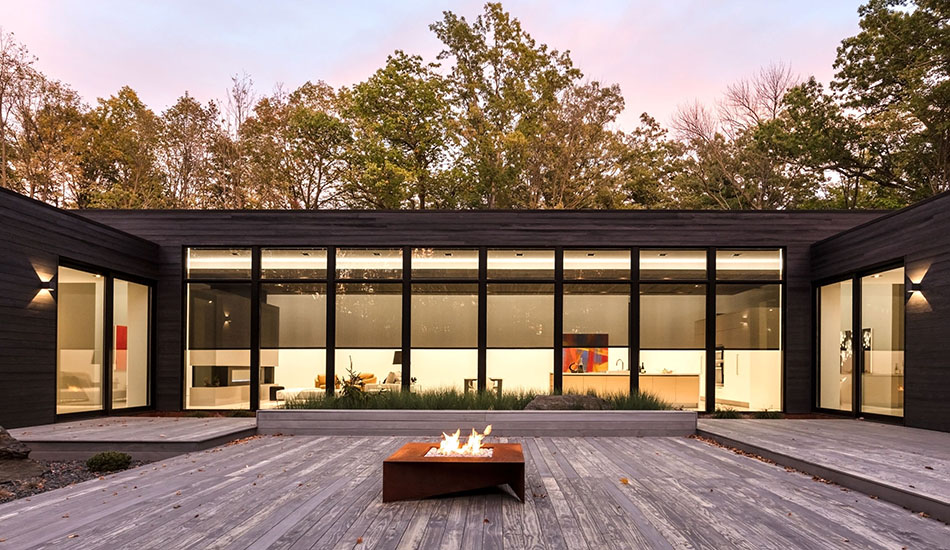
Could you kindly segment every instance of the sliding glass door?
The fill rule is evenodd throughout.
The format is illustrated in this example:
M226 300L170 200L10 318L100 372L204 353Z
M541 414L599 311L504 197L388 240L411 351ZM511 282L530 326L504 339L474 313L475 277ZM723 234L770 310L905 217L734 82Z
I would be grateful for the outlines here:
M903 416L904 374L904 314L905 292L903 266L823 285L818 290L818 379L817 406L822 409L892 416Z
M60 266L57 277L57 414L65 414L149 406L150 348L150 286L111 276L105 272Z

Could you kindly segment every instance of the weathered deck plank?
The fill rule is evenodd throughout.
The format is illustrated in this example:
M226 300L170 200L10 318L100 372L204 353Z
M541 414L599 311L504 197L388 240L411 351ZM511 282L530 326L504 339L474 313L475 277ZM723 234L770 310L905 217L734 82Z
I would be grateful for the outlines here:
M894 505L693 439L681 438L507 438L522 443L526 455L527 493L523 505L507 492L483 492L425 501L381 503L381 461L408 439L403 437L264 437L179 457L0 506L0 548L156 548L167 550L182 548L356 548L410 549L477 548L573 549L578 548L899 548L948 548L950 526L919 516Z

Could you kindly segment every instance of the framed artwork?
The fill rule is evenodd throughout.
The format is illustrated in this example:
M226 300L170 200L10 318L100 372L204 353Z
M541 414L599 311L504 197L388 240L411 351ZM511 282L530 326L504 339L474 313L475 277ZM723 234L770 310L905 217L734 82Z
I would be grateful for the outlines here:
M608 370L608 334L562 334L563 348L562 373L604 372Z
M840 339L840 374L848 374L852 373L853 367L853 352L852 331L846 330L841 332Z

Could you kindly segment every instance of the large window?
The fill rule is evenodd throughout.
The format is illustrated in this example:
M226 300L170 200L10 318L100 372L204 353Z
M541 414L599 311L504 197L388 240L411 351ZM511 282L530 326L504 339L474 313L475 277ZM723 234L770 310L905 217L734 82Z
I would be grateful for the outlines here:
M336 337L335 368L337 377L347 376L349 368L362 377L367 391L398 390L402 387L402 285L398 283L366 283L341 283L336 285Z
M865 413L903 416L904 386L904 311L905 295L904 271L903 267L861 277L861 305L862 331L859 347L863 356L861 379L861 411Z
M554 327L554 284L512 284L488 284L487 289L487 386L491 389L547 393L552 390Z
M150 291L149 286L114 278L113 291L112 384L112 409L139 407L149 406L149 323Z
M261 408L275 407L288 400L301 399L323 394L326 390L326 348L327 288L325 283L263 283L260 288L261 309L259 398Z
M852 282L851 279L821 286L818 293L819 321L819 385L818 406L821 408L846 411L852 411L854 370L854 351L852 313Z
M57 414L101 410L103 406L103 348L104 344L103 323L105 288L105 278L100 274L60 266L57 279Z
M100 273L60 266L57 278L57 414L142 407L150 405L150 286L111 276L105 272ZM111 291L111 326L108 328L107 298Z
M628 335L630 308L630 284L564 284L562 352L562 387L564 392L585 393L593 392L601 395L629 393L630 384L630 361L628 343ZM629 266L629 253L625 259Z
M716 406L747 410L782 410L781 301L781 284L721 284L717 286L716 307Z
M640 285L640 342L639 387L642 392L651 393L674 406L693 409L700 408L700 401L705 399L705 368L706 284L645 283Z
M412 326L411 335L411 361L412 377L419 388L426 390L439 389L472 390L477 387L478 355L478 287L474 284L433 284L412 284L411 311Z
M212 409L247 409L250 405L251 366L250 359L251 337L251 283L235 283L215 282L211 283L189 283L187 291L188 315L185 377L186 376L185 408Z

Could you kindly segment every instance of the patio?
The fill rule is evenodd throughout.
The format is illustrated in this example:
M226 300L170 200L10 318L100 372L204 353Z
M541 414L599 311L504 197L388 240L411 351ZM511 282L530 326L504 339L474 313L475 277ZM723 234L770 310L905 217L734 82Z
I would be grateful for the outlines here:
M381 503L381 461L405 442L420 438L333 436L263 436L150 464L143 467L0 506L0 548L341 548L782 548L947 548L950 526L883 501L690 438L552 437L507 439L523 444L527 463L527 499L523 505L508 493L486 492L457 497L386 504Z

